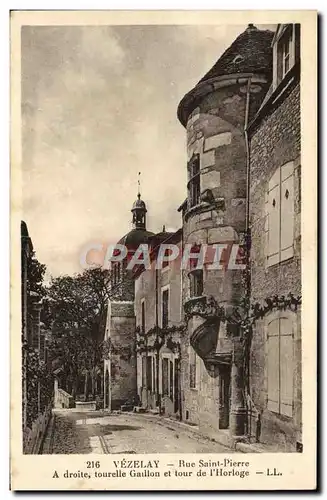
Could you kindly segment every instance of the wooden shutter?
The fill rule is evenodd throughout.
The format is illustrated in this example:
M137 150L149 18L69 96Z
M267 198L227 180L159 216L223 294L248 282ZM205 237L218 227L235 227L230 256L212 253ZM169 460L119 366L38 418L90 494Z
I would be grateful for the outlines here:
M280 318L280 413L286 416L292 417L293 395L293 345L292 326L291 321L287 318Z
M281 169L281 237L280 250L281 252L280 261L293 257L294 227L294 178L293 173L294 171L293 162L284 165Z
M267 348L268 352L268 364L268 374L267 372L268 380L268 396L267 407L270 411L279 412L279 400L280 402L279 386L280 382L279 377L279 319L275 319L268 324L268 336L267 340L268 344Z
M268 260L268 265L272 265L279 262L280 236L280 168L275 173L271 179L269 183L268 194L268 232L268 252L267 256Z

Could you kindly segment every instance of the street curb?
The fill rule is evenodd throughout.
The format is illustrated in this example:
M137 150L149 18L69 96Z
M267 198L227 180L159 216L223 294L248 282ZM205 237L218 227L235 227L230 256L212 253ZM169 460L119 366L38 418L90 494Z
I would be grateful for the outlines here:
M129 415L141 419L146 418L160 425L167 427L168 424L175 428L174 430L184 429L207 441L214 442L231 450L243 453L264 453L268 451L261 443L249 443L242 441L237 441L237 439L231 437L227 434L219 433L214 436L209 436L200 431L199 427L190 425L182 421L175 420L162 415L157 415L150 413L120 412L121 415Z
M46 430L45 438L44 438L41 449L41 454L45 455L48 454L52 454L53 448L53 441L55 422L55 415L52 411L52 414Z
M197 426L192 426L184 422L171 419L169 417L157 416L146 414L138 415L140 418L144 417L149 419L163 426L172 425L176 430L183 429L187 430L190 432L207 441L216 443L230 449L237 449L233 444L230 437L226 435L222 435L211 437L206 435L201 432ZM239 451L243 453L247 451L245 451L240 447ZM136 415L134 413L130 415ZM236 445L241 444L240 442Z

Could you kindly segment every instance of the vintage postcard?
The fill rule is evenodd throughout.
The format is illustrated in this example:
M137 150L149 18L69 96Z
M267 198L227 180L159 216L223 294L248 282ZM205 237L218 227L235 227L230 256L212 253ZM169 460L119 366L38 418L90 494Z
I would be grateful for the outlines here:
M317 13L313 11L114 11L12 11L11 16L11 488L15 490L291 490L316 488L316 330L317 64Z

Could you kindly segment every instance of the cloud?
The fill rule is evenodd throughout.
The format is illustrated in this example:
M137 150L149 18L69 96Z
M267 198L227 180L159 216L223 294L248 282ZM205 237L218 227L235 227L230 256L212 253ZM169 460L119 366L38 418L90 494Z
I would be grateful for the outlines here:
M131 228L131 207L137 192L137 172L142 171L142 196L148 205L148 229L160 232L162 225L180 227L181 221L177 208L186 196L186 168L185 131L176 118L178 102L210 68L225 49L245 27L235 26L44 26L22 28L22 91L24 214L38 257L54 275L79 271L79 250L88 241L116 241Z

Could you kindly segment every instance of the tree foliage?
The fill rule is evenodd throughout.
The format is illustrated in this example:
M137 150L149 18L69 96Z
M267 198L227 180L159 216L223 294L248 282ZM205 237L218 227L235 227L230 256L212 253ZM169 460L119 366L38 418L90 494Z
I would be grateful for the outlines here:
M89 373L92 384L92 392L94 396L96 372L101 369L102 353L102 345L105 327L107 306L110 290L109 272L100 268L94 268L73 276L64 275L53 279L49 288L48 293L50 308L50 314L52 319L51 354L54 364L61 368L64 388L75 396L78 389L78 383L81 377Z

